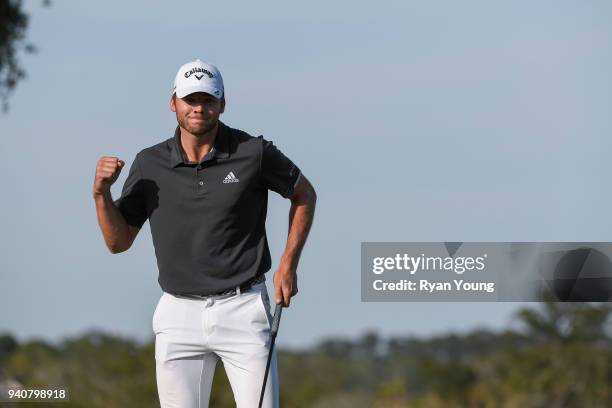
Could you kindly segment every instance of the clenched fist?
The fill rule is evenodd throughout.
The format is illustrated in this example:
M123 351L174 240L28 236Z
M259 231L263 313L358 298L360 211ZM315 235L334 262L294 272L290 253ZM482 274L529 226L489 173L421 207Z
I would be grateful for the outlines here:
M125 164L124 162L116 157L110 156L103 156L98 160L96 170L93 191L94 196L97 195L102 195L110 192L110 187L117 179L121 171Z

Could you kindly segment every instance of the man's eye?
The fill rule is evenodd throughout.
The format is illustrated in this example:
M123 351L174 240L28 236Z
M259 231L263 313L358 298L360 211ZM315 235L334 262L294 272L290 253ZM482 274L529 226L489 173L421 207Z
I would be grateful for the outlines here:
M204 104L208 105L214 103L214 100L212 99L206 99L188 98L183 99L189 104Z

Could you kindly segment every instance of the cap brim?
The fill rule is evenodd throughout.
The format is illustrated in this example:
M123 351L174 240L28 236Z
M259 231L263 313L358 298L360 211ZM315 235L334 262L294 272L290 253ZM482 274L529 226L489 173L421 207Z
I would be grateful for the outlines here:
M196 86L194 87L187 87L176 90L175 91L177 97L182 98L193 93L199 92L203 92L211 95L220 100L223 96L223 92L217 88L202 86Z

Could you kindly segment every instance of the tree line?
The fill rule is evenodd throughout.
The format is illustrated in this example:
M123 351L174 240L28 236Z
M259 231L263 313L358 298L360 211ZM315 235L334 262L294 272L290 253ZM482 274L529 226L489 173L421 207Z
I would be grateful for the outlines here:
M610 306L606 303L561 303L548 301L535 307L525 308L516 313L517 328L500 332L484 330L426 338L407 337L383 338L371 331L354 340L326 339L308 351L279 350L279 369L281 381L281 407L348 408L437 408L460 407L477 408L500 407L505 408L612 407L612 355L609 326ZM48 406L102 408L159 406L155 380L154 343L138 344L132 340L98 331L91 331L56 345L34 340L19 344L9 332L0 336L0 382L14 381L28 387L67 386L71 401ZM211 407L234 407L235 403L223 367L218 364L211 399ZM36 403L29 405L40 408L44 404ZM29 403L20 403L18 407L27 407Z

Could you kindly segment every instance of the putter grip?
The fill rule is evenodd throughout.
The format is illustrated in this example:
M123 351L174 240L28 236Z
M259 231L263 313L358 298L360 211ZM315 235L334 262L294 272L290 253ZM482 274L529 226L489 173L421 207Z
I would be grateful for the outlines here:
M282 310L282 304L276 304L275 312L274 313L273 320L271 328L271 333L274 337L275 336L277 332L279 327Z

